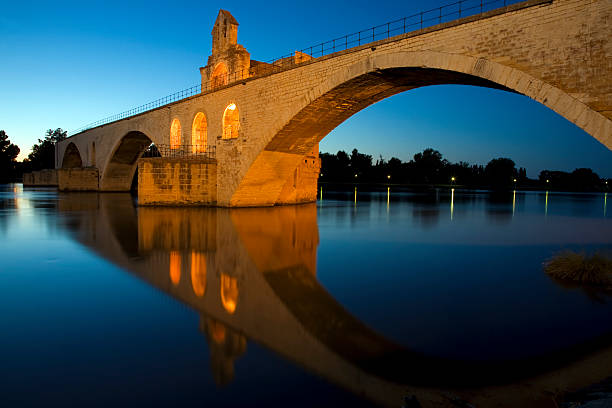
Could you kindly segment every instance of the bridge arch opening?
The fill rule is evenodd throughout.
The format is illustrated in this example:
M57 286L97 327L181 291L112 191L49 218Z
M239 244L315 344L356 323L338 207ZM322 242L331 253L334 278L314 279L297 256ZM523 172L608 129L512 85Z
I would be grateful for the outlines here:
M78 168L83 167L81 156L79 151L75 144L71 142L67 146L63 157L62 164L61 168Z
M215 67L211 76L210 82L211 90L228 84L228 68L224 62L219 62Z
M551 109L583 129L612 150L612 141L609 137L612 121L566 93L562 90L527 73L483 58L430 51L399 51L395 53L377 55L336 71L311 89L309 97L277 123L283 123L280 127L271 129L265 146L242 175L237 188L228 198L229 206L289 204L316 200L316 191L298 197L299 183L295 172L298 167L323 138L339 125L358 112L379 101L402 92L431 85L468 85L490 88L525 95ZM269 179L262 180L262 169L269 168L271 163L274 168ZM259 192L266 191L266 197ZM258 197L255 203L252 197Z
M192 127L192 138L191 142L192 146L192 153L201 153L206 151L207 145L207 122L206 117L203 112L199 112L195 115Z
M148 136L141 132L137 131L133 131L128 133L118 142L105 167L100 183L101 191L130 191L136 171L137 165L137 161L146 149L151 146L152 141Z
M180 122L178 118L176 118L171 122L170 135L170 149L176 149L180 148L181 144L181 126Z
M236 104L232 102L226 108L223 115L223 130L222 139L231 139L238 138L240 121L239 123L239 112Z

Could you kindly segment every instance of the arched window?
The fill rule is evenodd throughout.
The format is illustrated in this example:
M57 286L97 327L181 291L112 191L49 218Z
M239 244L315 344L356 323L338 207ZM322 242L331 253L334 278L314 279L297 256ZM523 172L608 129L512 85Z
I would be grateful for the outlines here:
M220 62L214 69L210 79L210 83L211 89L226 85L228 82L228 70L224 62Z
M170 137L170 148L173 149L177 149L180 147L181 143L181 127L180 122L176 117L172 122L171 126Z
M191 139L192 149L193 153L202 153L206 151L207 139L207 123L205 115L201 112L198 112L195 117L193 122L192 129L192 141Z
M237 307L239 291L237 278L225 274L221 274L221 296L222 304L224 308L229 314L233 314Z
M191 259L191 277L192 287L194 292L196 296L201 297L204 295L206 287L206 258L205 254L193 251L192 250Z
M239 129L239 113L235 103L231 103L231 104L227 106L224 112L223 119L223 130L222 139L228 139L237 138Z

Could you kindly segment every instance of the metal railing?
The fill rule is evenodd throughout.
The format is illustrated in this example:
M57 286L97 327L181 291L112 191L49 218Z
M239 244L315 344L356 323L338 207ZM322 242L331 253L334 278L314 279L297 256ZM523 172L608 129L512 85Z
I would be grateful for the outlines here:
M418 13L311 46L302 49L286 55L263 62L251 60L251 69L215 77L206 83L195 85L167 96L112 116L97 121L70 132L71 136L92 128L130 117L201 93L212 92L220 88L246 79L283 71L304 63L316 58L357 47L378 41L467 17L475 16L508 5L521 2L523 0L461 0Z
M198 145L186 145L174 146L163 144L152 144L142 155L143 158L153 158L157 157L168 158L179 158L185 160L214 160L216 157L216 146Z

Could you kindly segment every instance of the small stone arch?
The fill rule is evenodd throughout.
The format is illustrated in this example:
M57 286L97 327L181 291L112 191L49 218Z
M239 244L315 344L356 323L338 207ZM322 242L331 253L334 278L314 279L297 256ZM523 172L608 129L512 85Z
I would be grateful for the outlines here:
M181 126L180 122L178 118L176 118L171 122L170 133L170 149L176 149L180 148L181 144Z
M207 145L207 122L205 114L202 112L198 112L195 116L193 121L192 128L191 144L193 153L201 153L206 151Z
M222 135L222 139L233 139L238 138L240 125L240 119L238 107L232 101L225 109L223 115L222 124L223 128Z
M62 164L61 168L79 168L83 166L81 155L78 149L75 144L71 142L67 146L63 157Z
M210 78L210 84L211 90L228 84L229 80L229 72L227 66L224 62L219 62L214 68Z

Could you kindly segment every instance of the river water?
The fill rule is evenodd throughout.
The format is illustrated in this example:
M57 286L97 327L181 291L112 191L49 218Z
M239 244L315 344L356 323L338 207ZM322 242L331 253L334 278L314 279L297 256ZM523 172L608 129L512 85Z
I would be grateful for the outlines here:
M463 400L477 406L551 406L553 397L612 377L612 297L609 292L558 284L543 273L543 262L566 250L612 255L612 196L600 194L465 191L444 189L416 191L383 188L374 192L321 190L317 204L261 209L138 208L130 194L60 193L52 189L28 189L16 184L0 186L0 328L0 405L10 407L48 406L293 406L410 406L413 397L423 406L461 406Z

